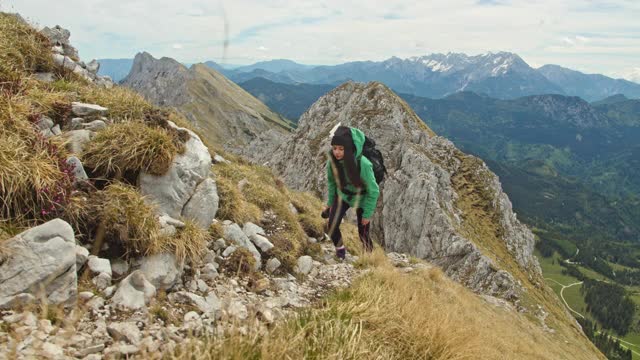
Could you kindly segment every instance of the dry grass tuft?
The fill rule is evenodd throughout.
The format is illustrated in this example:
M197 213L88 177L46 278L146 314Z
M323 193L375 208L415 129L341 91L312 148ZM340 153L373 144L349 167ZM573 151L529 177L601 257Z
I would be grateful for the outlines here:
M256 261L252 254L246 248L238 247L222 264L222 269L225 274L232 276L252 276L256 271L255 269Z
M36 72L44 72L56 70L50 52L50 44L48 39L33 28L19 19L15 15L4 13L0 13L0 56L0 90L7 90L12 93L16 87L20 87L20 82L29 75Z
M148 126L140 122L124 122L112 125L99 132L93 140L87 147L82 157L86 166L104 175L120 173L145 171L155 175L162 175L168 170L177 152L172 136L165 130Z
M123 246L127 253L134 256L150 254L163 249L164 240L160 233L160 227L154 207L146 203L142 195L133 187L120 183L114 183L96 194L96 199L92 199L94 217L97 223L104 222L107 241L114 242Z
M61 142L54 138L46 139L36 132L34 127L14 119L9 119L2 117L0 121L0 125L7 125L0 133L0 217L28 222L33 220L48 219L58 214L63 208L71 192L73 180L72 170L66 163L66 152Z
M233 181L227 178L218 176L216 179L216 183L219 197L219 207L217 217L221 219L227 219L240 224L248 221L257 223L262 216L262 211L254 204L246 202L237 186Z
M184 228L180 229L176 236L165 238L162 244L163 251L169 252L175 254L179 262L187 260L194 264L199 263L204 255L210 235L208 231L203 229L192 221L186 219Z

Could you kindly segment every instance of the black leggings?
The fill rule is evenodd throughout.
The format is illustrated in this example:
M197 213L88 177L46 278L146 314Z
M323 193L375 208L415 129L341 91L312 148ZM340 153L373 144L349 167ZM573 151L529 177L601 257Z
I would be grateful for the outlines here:
M336 247L340 247L344 246L341 233L339 228L346 211L351 207L348 203L337 198L336 199L330 209L329 220L329 235ZM369 252L373 251L373 247L369 232L370 224L364 225L362 223L363 208L356 208L358 231L360 240L362 243L365 251Z

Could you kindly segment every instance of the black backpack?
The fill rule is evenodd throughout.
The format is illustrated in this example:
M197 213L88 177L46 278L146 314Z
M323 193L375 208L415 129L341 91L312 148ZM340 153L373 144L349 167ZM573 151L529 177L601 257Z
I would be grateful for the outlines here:
M362 155L369 159L372 164L374 175L377 183L379 184L383 181L387 171L384 163L382 154L376 147L375 141L369 137L365 136L365 141L363 146Z

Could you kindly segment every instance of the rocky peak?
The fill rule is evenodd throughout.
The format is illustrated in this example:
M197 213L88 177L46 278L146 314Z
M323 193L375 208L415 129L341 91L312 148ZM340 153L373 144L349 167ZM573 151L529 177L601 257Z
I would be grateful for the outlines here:
M192 100L186 89L186 85L187 81L190 77L187 68L175 60L170 58L164 57L160 59L156 59L150 54L146 52L142 52L135 55L131 71L121 82L124 85L132 88L139 92L153 103L159 105L180 106Z
M329 131L338 123L359 128L375 140L384 156L388 172L387 178L381 186L381 195L373 221L373 237L390 251L404 252L430 261L443 267L447 274L475 291L515 301L521 294L520 282L540 283L540 268L533 254L534 238L532 233L516 219L507 196L502 192L499 180L480 159L462 153L450 141L435 135L401 99L385 86L379 83L360 84L348 82L322 97L301 117L297 131L276 150L273 155L255 156L258 161L270 160L270 165L282 176L287 184L295 189L326 193L325 164L330 142Z

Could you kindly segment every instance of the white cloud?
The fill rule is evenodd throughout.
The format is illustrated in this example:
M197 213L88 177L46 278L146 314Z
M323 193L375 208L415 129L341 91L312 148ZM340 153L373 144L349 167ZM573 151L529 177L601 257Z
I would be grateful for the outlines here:
M452 51L473 54L502 50L517 52L528 62L538 64L553 63L589 72L611 73L635 66L640 55L640 30L636 18L640 10L640 1L609 0L606 6L580 0L551 0L498 2L490 6L478 5L478 0L451 0L444 2L398 0L370 5L370 1L318 0L240 0L230 1L184 0L177 2L170 0L65 0L65 6L51 6L49 0L4 0L2 8L12 8L45 26L59 24L71 30L73 43L78 47L82 58L133 57L137 51L145 50L157 57L169 56L185 62L218 60L225 54L229 63L246 63L267 58L287 58L309 64L334 64L348 60L379 60L394 56L405 57ZM178 53L173 47L175 43L184 45ZM225 39L229 42L228 48L224 48Z
M183 45L178 43L174 44L172 46L173 49L183 49Z

